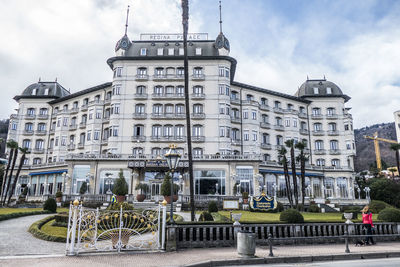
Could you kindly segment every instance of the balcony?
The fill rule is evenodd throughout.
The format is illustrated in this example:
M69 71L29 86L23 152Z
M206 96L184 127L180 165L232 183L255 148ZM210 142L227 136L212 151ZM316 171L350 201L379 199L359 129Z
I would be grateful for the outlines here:
M232 146L233 145L239 146L243 144L242 143L240 139L232 139L231 142Z
M47 131L45 130L37 130L36 133L36 135L46 135L47 133Z
M338 117L338 114L326 114L326 119L338 119L339 115Z
M321 114L312 114L311 117L313 119L323 119L323 115Z
M267 143L261 143L261 148L264 149L268 150L272 149L272 145Z
M292 114L297 115L298 113L298 111L291 108L287 109L284 109L284 113L287 114Z
M278 131L284 131L284 126L282 125L274 125L274 129Z
M191 116L192 119L205 119L205 114L203 113L192 113Z
M137 136L133 136L131 137L131 141L136 142L142 142L146 141L146 136L139 135Z
M205 99L205 94L201 93L193 93L195 94L191 94L191 99L196 100L201 100Z
M75 144L70 144L67 146L67 150L70 151L75 149Z
M79 128L82 129L86 128L86 122L82 122L79 124Z
M111 102L111 97L107 98L104 100L104 105L109 105Z
M152 95L152 99L184 99L184 94L180 94L170 93L163 94L153 93Z
M36 115L32 114L26 114L25 117L25 119L30 120L32 120L36 118Z
M329 130L328 133L329 136L338 136L339 135L339 131L335 130Z
M102 139L101 144L102 145L108 145L108 138L104 138L106 139Z
M152 113L151 118L154 119L184 119L186 118L185 113Z
M203 74L195 74L191 76L192 80L197 81L205 80L205 75Z
M49 134L54 134L55 133L55 129L50 129Z
M340 155L341 153L342 152L338 149L330 149L329 152L330 155Z
M23 133L23 135L33 135L34 133L34 131L32 130L24 130Z
M46 120L50 117L49 116L48 114L39 114L38 117L38 119L45 120Z
M241 123L241 118L237 117L231 117L231 122L234 123Z
M134 95L134 99L141 100L148 99L148 94L144 93L140 94L136 94Z
M192 136L192 142L196 142L197 143L201 142L205 142L205 136Z
M153 142L186 142L186 137L184 136L151 136L150 141ZM193 137L192 136L192 141L195 142L193 139Z
M147 74L136 74L135 79L137 81L147 81L149 79L149 75Z
M280 150L285 147L283 146L285 145L275 145L275 150L279 151Z
M312 135L315 136L321 136L325 135L325 131L319 130L316 131L315 129L313 132L312 130Z
M264 104L260 104L259 108L264 111L270 111L271 109L268 105Z
M105 123L109 123L110 121L110 117L108 116L106 116L104 117L102 122Z
M11 114L10 119L18 119L18 114Z
M260 122L260 127L264 129L270 129L271 127L270 123L268 122Z
M69 125L69 130L72 131L77 129L77 124L73 124Z
M252 100L242 100L242 105L247 105L254 106L258 107L259 105L260 104L256 101Z
M37 154L43 154L44 152L44 148L34 148L33 152Z
M81 111L87 111L88 109L88 104L83 104L81 107Z
M305 118L307 118L307 114L303 112L299 112L298 114L299 118L307 119Z
M274 106L273 111L278 114L283 114L284 112L285 111L281 108L279 107L275 107Z
M58 114L60 114L56 111L54 111L54 112L51 116L52 119L56 119Z
M147 117L147 113L133 113L132 116L133 119L146 119Z
M304 135L308 135L309 133L310 132L306 129L299 129L300 134Z
M84 143L78 143L78 149L83 149L85 145Z
M79 108L77 107L75 107L70 110L70 114L75 114L79 112Z
M157 74L153 75L153 80L156 81L163 81L167 79L167 76L163 74Z
M316 149L318 150L314 150L314 154L317 155L325 155L326 154L326 150L322 149Z
M231 98L230 101L230 103L236 105L240 105L241 102L240 99L235 98Z

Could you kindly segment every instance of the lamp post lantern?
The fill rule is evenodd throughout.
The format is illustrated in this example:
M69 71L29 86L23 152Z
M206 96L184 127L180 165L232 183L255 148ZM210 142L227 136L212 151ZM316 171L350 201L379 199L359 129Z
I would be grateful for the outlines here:
M106 193L106 194L110 194L112 193L110 189L114 182L112 178L108 178L105 182L106 185L108 185L108 189Z
M171 224L173 224L175 223L173 217L173 184L174 173L177 167L180 160L181 155L178 152L177 154L176 145L174 144L172 144L168 147L170 148L169 151L165 154L165 158L166 156L168 166L171 172L171 189L170 196L171 200L170 219Z

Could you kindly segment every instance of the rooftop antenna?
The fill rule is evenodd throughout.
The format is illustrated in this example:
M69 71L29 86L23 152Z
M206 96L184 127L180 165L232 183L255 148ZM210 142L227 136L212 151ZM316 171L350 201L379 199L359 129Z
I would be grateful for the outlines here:
M40 83L41 82L41 78L40 76L38 82Z
M55 81L57 84L57 78L56 76Z
M325 74L324 76L324 80L326 80Z
M307 74L307 80L309 80L309 76Z
M127 33L128 24L129 10L130 6L128 4L127 13L126 19L125 30L125 36Z
M222 34L222 17L221 4L221 0L219 2L219 14L220 18L219 22L220 26L220 31Z

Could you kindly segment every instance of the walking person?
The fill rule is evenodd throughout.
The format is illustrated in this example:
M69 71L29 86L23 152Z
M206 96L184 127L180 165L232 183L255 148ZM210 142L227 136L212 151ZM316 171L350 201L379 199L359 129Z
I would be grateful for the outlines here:
M368 205L364 207L362 211L362 215L363 227L366 231L365 245L374 245L375 243L372 237L372 229L374 228L372 218L372 214L370 210Z

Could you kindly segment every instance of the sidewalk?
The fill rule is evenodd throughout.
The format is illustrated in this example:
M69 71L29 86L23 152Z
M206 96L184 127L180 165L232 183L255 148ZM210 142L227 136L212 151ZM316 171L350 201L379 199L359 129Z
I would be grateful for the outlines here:
M234 265L251 264L297 262L304 262L328 260L358 259L363 258L396 257L400 257L400 242L392 242L388 243L381 243L375 246L357 247L350 245L350 254L344 252L345 248L344 244L305 245L285 246L278 246L274 247L274 257L268 257L269 252L268 247L257 247L256 254L256 258L245 260L239 258L235 248L218 248L196 249L184 250L176 252L166 252L144 253L137 254L131 253L123 253L119 254L115 253L90 255L81 255L76 257L56 256L53 257L49 256L40 257L36 256L6 257L0 257L0 266L39 266L43 267L47 266L51 267L64 266L84 266L95 265L96 267L105 266L158 266L183 266L187 265L198 266L211 266Z

